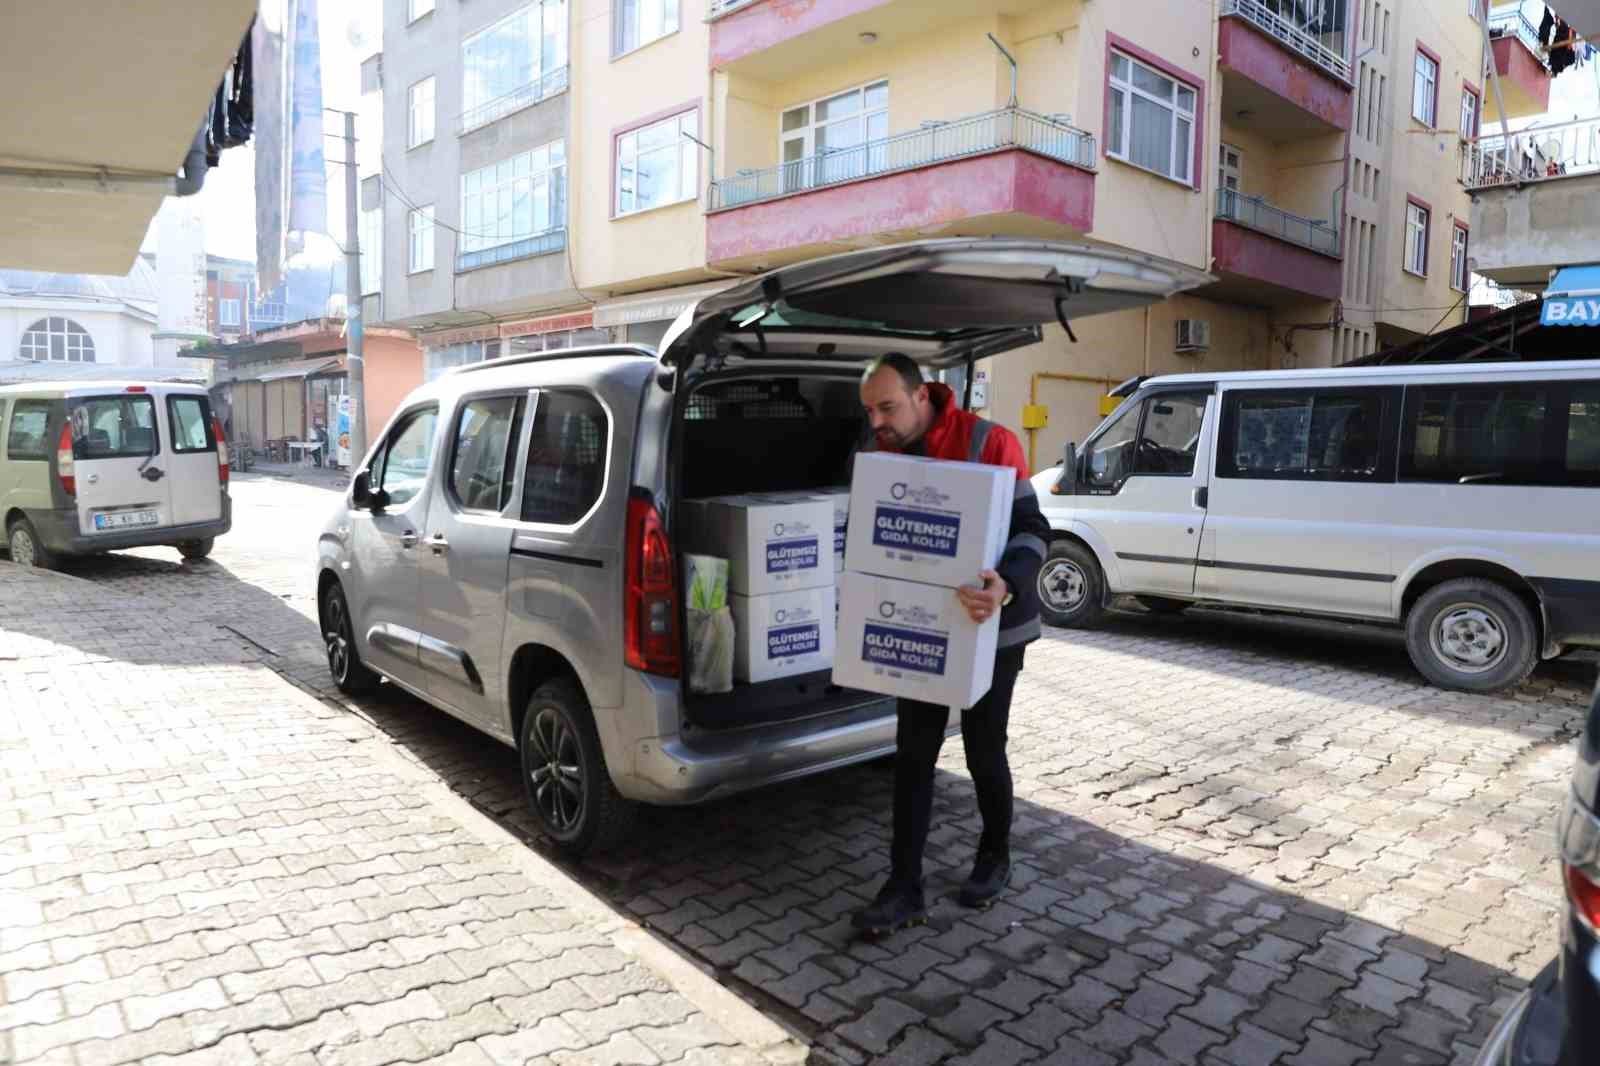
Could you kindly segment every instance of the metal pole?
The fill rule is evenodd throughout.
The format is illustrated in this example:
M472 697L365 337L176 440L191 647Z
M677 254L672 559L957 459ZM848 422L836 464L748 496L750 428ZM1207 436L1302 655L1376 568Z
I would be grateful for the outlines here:
M344 112L346 211L346 312L347 366L351 399L350 448L352 470L364 460L366 448L366 409L364 389L364 344L359 235L359 191L355 147L355 113ZM337 426L330 428L330 436L334 436Z

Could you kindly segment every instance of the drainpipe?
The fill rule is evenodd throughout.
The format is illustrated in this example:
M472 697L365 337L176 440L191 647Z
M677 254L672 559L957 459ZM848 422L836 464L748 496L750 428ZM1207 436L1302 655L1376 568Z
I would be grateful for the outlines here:
M207 161L205 140L206 124L202 123L191 143L184 160L182 175L174 179L174 195L180 197L190 196L200 192L209 168Z
M1011 92L1008 107L1015 109L1018 105L1017 87L1018 75L1018 63L1011 54L992 33L986 33L987 38L999 51L1009 63L1011 72Z

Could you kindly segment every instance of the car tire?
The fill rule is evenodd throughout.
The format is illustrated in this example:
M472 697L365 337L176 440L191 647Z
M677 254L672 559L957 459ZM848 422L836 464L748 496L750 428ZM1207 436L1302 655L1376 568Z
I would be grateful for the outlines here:
M340 691L347 695L358 696L368 693L377 686L380 677L362 663L357 649L349 607L341 585L333 581L323 593L321 609L319 613L327 659L332 679Z
M1105 585L1104 575L1092 551L1080 542L1064 539L1053 544L1039 572L1037 586L1042 620L1051 625L1067 628L1089 628L1099 623L1105 614L1103 602Z
M18 517L7 527L7 546L13 563L41 569L54 569L58 561L57 556L46 548L29 520L25 517Z
M1142 596L1135 596L1136 601L1150 613L1160 615L1175 615L1180 614L1192 606L1191 602L1183 600L1154 596Z
M1435 686L1460 691L1490 694L1518 684L1528 677L1538 660L1538 631L1534 616L1522 599L1501 584L1477 577L1449 580L1426 591L1412 607L1406 618L1407 649L1415 666Z
M545 682L530 697L517 741L528 807L542 832L562 851L573 856L612 847L628 836L637 817L637 804L620 795L610 777L589 703L575 682L564 678Z
M181 542L177 546L183 558L190 560L198 560L207 558L212 552L215 538L205 538L203 539Z

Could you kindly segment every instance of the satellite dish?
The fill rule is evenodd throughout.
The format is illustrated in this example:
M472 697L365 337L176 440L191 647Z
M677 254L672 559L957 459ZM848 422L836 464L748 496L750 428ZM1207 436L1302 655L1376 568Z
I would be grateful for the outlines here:
M1562 144L1559 138L1554 137L1550 137L1541 142L1540 149L1546 159L1551 160L1559 158L1562 148Z

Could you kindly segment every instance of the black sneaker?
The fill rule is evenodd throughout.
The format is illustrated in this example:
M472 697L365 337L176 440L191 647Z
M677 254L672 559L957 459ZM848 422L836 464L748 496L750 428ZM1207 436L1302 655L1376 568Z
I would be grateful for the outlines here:
M1008 857L989 852L979 852L971 874L960 890L957 900L964 906L974 908L987 908L1008 885L1011 877L1011 865Z
M927 920L927 912L923 893L920 887L908 887L889 881L881 890L873 903L859 911L852 917L852 923L858 932L869 938L882 937L903 928L925 924Z

